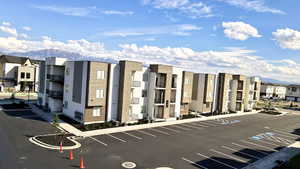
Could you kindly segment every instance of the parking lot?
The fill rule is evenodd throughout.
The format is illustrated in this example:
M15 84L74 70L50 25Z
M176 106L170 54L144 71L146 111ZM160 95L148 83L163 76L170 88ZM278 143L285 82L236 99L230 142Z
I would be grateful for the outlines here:
M86 168L93 169L103 168L108 169L125 169L122 165L127 162L132 162L139 169L154 169L160 167L167 167L175 169L193 169L197 168L208 169L214 169L225 168L238 169L246 166L294 142L298 137L297 132L300 126L299 122L300 116L298 113L292 113L282 116L277 116L262 114L258 114L221 119L217 120L201 121L146 129L124 132L89 137L85 139L78 140L83 146L79 149L74 151L74 161L67 160L68 152L60 153L54 150L45 149L32 144L28 141L28 137L40 134L50 134L56 132L51 126L30 112L7 112L0 115L2 134L1 138L7 136L7 144L11 144L13 156L17 156L17 159L9 159L10 162L15 162L23 168L37 169L42 168L47 169L66 168L79 168L79 155L84 156Z
M296 122L300 119L299 115L274 116L258 114L224 119L197 122L161 127L118 133L89 137L86 141L86 146L91 148L85 154L88 158L91 166L95 166L94 161L89 158L96 158L101 159L97 161L98 165L107 168L121 168L122 163L128 161L135 163L138 168L151 168L165 167L182 169L197 168L209 169L228 168L237 169L242 168L270 154L280 150L282 148L293 143L299 136L294 131L299 126Z

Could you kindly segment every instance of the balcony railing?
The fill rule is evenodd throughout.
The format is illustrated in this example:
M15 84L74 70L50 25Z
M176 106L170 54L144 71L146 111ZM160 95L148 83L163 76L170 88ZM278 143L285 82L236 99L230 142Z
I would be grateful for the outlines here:
M62 99L63 97L63 92L59 91L55 91L49 90L47 88L46 92L49 96L50 97L56 99Z
M60 75L55 75L47 74L47 79L53 82L64 83L64 76Z
M167 83L161 82L156 82L156 87L159 88L165 88L166 84Z
M156 103L154 104L164 104L164 98L155 98L154 102Z
M141 87L141 82L139 81L132 81L132 87Z
M131 104L139 104L139 98L132 98L131 100Z
M175 103L176 101L176 97L174 97L170 99L170 103Z

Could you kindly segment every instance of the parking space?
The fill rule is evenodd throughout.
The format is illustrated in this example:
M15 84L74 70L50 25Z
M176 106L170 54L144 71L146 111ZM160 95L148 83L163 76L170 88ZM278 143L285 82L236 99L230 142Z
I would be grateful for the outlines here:
M124 144L122 143L141 141L152 139L169 136L170 137L174 136L176 137L181 135L185 135L197 132L198 131L214 127L222 126L223 127L224 125L222 120L210 120L208 121L203 121L188 123L180 124L150 128L138 130L108 134L96 136L91 137L91 139L106 147L108 146L112 146L116 144Z

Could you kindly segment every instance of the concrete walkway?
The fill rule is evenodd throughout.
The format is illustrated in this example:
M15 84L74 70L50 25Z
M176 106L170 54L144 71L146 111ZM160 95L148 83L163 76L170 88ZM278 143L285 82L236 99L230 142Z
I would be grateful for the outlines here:
M62 121L59 122L59 127L65 131L74 135L77 136L89 137L98 135L109 134L113 133L130 131L135 130L165 126L180 124L194 122L202 121L219 119L222 118L235 117L254 114L259 113L256 111L252 111L254 112L237 113L233 114L220 115L216 116L204 117L204 116L197 118L188 119L171 121L152 123L144 124L129 126L116 127L112 128L103 129L87 131L83 132L69 124ZM30 108L31 106L33 112L34 112L50 123L52 123L53 119L53 114L45 112L34 105L30 105Z
M276 165L276 160L287 161L297 154L300 154L300 142L295 142L295 143L285 148L266 157L251 164L246 167L242 168L245 169L271 169L275 167Z

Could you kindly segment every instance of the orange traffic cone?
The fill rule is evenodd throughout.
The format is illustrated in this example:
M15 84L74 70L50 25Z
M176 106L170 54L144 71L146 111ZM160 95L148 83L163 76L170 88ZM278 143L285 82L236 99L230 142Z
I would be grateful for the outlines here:
M70 150L69 155L69 160L73 160L73 154L72 150Z
M82 156L80 159L80 169L84 169L85 168L83 158Z
M60 142L60 153L63 153L62 142Z

